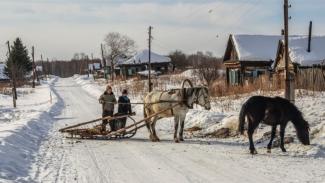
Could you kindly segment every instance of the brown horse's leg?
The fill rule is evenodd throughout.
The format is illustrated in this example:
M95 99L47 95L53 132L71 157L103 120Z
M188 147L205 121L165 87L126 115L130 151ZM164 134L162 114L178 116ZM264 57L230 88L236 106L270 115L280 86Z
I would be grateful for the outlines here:
M269 144L267 146L267 152L270 153L271 153L272 143L276 133L276 127L277 127L275 124L273 127L272 125L271 138Z
M280 147L282 151L282 152L286 152L286 149L284 147L284 139L285 129L286 125L281 124L280 127Z
M248 131L247 131L249 139L249 143L250 147L249 147L251 155L252 154L257 154L257 152L254 146L253 138L253 134L255 129L258 125L258 122L252 120L251 121L249 117L248 119Z
M179 139L177 138L177 134L179 122L179 118L180 117L176 116L174 118L174 142L179 143Z

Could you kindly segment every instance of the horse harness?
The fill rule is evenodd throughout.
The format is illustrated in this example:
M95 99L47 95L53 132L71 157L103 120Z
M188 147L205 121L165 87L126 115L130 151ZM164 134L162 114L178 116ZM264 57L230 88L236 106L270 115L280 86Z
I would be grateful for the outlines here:
M193 90L190 90L192 96L195 91L195 97L192 103L193 104L188 104L186 97L187 96L186 89L183 89L183 91L180 89L172 89L168 91L162 91L159 97L159 99L157 103L173 103L177 102L181 105L180 106L186 105L189 109L193 109L193 105L194 103L198 103L199 98L203 95L202 92L200 94L198 88L190 88ZM182 100L178 101L167 101L161 100L162 95L165 93L172 95L176 93L176 92L180 92L178 94L178 96L182 96ZM171 114L174 115L174 111L172 107L171 110ZM149 109L152 104L151 104L147 106ZM206 100L205 102L204 106L206 104ZM180 93L183 92L182 94Z

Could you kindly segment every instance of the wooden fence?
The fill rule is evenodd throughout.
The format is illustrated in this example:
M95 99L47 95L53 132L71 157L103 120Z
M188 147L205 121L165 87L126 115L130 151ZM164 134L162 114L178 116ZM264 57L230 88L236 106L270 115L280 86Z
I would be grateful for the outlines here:
M306 89L316 91L325 91L325 66L321 67L303 68L301 68L297 70L296 79L296 88L299 89Z

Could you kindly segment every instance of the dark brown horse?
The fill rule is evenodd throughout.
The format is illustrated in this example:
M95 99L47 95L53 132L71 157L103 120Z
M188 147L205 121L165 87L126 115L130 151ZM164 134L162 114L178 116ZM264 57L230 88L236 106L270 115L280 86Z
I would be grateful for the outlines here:
M248 128L247 132L249 139L250 146L249 148L251 154L256 154L257 152L254 146L253 139L253 132L258 126L261 122L268 125L272 126L271 136L271 140L267 146L268 152L271 152L272 142L275 136L277 125L280 125L280 147L283 152L287 152L284 146L284 139L285 129L289 121L292 122L296 130L297 136L300 142L305 145L310 145L309 134L309 125L307 121L303 118L302 113L298 110L296 106L289 101L283 98L279 97L274 98L261 96L253 96L246 101L243 105L240 112L239 119L239 123L238 130L242 135L244 131L245 121L245 117L247 117L248 123Z

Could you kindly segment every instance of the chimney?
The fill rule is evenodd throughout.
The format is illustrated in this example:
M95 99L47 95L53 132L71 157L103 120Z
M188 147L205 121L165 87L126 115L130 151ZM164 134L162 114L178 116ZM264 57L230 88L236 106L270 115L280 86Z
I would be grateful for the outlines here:
M312 21L310 21L309 28L308 42L308 47L307 52L311 52L311 41L312 27Z

